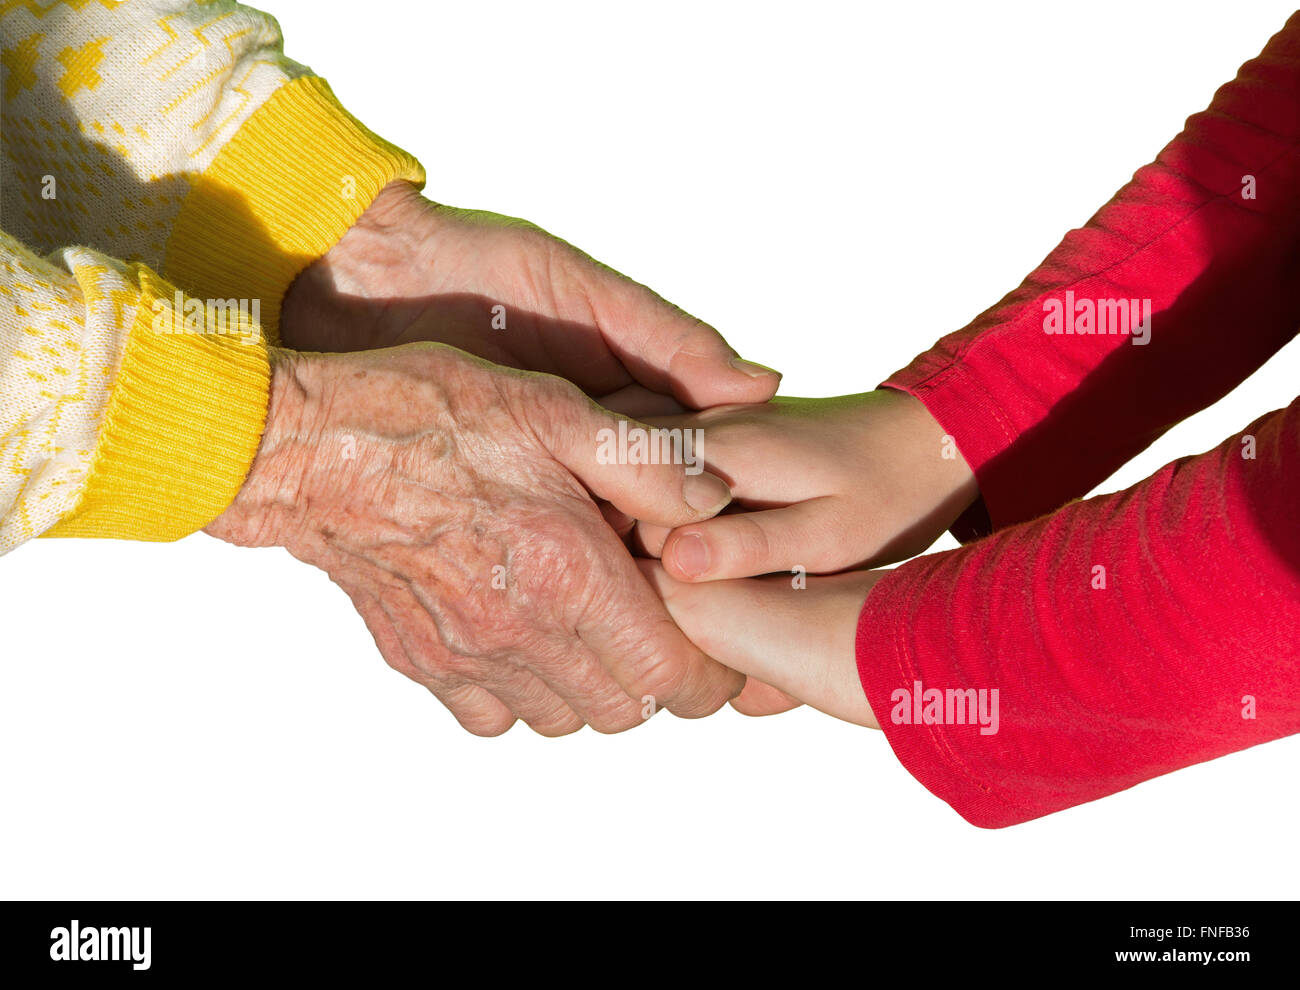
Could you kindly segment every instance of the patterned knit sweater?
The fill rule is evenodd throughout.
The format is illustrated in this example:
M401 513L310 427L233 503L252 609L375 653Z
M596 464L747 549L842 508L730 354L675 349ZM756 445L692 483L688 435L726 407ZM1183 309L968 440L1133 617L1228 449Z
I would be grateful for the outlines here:
M283 55L280 31L273 17L226 0L0 0L0 554L37 535L172 540L202 528L228 506L244 480L264 427L269 379L268 341L274 342L281 301L294 276L336 242L390 180L424 181L418 161L373 134L341 107L324 81Z

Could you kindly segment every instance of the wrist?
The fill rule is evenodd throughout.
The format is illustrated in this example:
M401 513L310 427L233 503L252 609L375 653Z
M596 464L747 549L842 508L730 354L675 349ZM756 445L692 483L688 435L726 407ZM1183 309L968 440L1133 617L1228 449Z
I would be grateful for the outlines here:
M398 180L387 185L340 240L299 274L285 294L281 318L281 341L298 350L338 352L370 349L394 344L401 328L390 316L386 302L422 294L417 279L431 259L427 255L427 230L433 207L411 183Z
M319 392L319 359L274 346L268 350L271 372L266 423L257 451L244 482L235 498L225 511L205 529L208 534L240 546L263 546L284 545L295 515L294 511L303 476L304 452L309 445L312 397Z
M979 497L977 478L953 438L933 416L922 401L910 393L884 386L879 391L890 396L890 403L896 406L905 449L911 453L910 461L931 490L939 494L946 511L956 516L967 510Z

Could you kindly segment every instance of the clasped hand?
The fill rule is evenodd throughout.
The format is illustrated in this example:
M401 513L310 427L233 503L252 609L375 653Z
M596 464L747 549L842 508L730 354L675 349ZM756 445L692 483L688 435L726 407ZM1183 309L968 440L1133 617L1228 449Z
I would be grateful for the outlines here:
M739 358L715 330L533 225L493 214L440 208L401 183L388 187L335 248L303 272L285 298L265 435L244 488L207 532L240 545L277 545L324 570L349 595L388 664L430 689L471 733L494 736L521 718L543 735L561 735L587 724L607 733L632 728L661 707L688 718L709 714L730 700L750 715L778 711L802 701L862 724L873 724L853 664L853 626L876 571L812 578L794 592L788 574L796 566L814 575L894 561L927 547L975 497L965 462L942 457L942 432L918 402L900 392L880 391L836 399L774 401L779 375ZM687 471L681 463L607 464L596 458L597 438L622 416L637 417L643 425L704 430L706 472Z

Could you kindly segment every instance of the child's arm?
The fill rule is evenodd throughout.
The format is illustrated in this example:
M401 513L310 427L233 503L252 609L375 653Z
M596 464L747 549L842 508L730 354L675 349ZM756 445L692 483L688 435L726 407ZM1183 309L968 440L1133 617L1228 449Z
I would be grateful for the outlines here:
M1020 287L964 329L949 335L885 383L913 396L910 406L889 390L873 393L860 413L865 432L858 448L844 447L844 462L869 466L842 498L740 521L728 515L689 529L710 552L708 572L689 576L678 556L680 534L646 533L647 545L679 579L702 580L759 574L790 567L788 548L798 547L803 565L824 558L832 570L860 561L889 562L922 550L949 525L961 540L1041 515L1085 494L1176 422L1222 397L1295 335L1300 319L1300 20L1298 13L1171 143L1081 229L1072 231ZM1093 303L1112 300L1151 300L1150 337L1130 334L1048 334L1044 326L1053 302L1064 303ZM1109 330L1119 311L1104 305Z
M837 716L868 725L875 716L906 769L971 822L988 828L1014 824L1101 797L1164 773L1300 731L1300 403L1299 399L1206 453L1175 461L1131 489L1077 503L956 550L922 557L885 572L808 579L804 591L794 576L697 584L678 583L646 564L683 631L715 659ZM706 433L707 459L740 490L793 491L802 471L819 472L827 463L787 442L798 432L770 426L756 454L771 457L765 470L724 431ZM805 446L836 447L835 438L807 436Z
M953 528L962 540L1052 511L1093 488L1181 419L1219 400L1294 336L1300 321L1300 53L1300 12L1216 94L1208 109L1189 118L1183 131L1082 227L1070 232L1023 284L965 328L949 335L886 382L918 397L956 443L978 478L981 499ZM1048 333L1059 306L1059 330L1083 330L1091 306L1091 329L1120 330L1121 302L1144 317L1150 301L1150 323L1135 333ZM1067 323L1066 306L1072 302L1074 320Z

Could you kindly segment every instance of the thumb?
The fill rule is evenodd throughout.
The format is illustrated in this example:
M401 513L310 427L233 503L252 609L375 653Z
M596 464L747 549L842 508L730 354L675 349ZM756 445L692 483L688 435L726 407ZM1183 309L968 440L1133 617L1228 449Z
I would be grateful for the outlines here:
M628 516L664 527L675 527L709 519L731 502L731 491L723 480L704 470L697 430L652 428L602 409L569 383L562 382L556 389L542 389L550 394L530 422L533 431L552 456L567 468L595 497L603 499Z
M722 404L766 402L775 395L781 379L780 372L740 357L715 328L683 311L645 286L602 266L588 286L588 296L608 346L638 382L654 392L669 395L688 408L699 409Z

